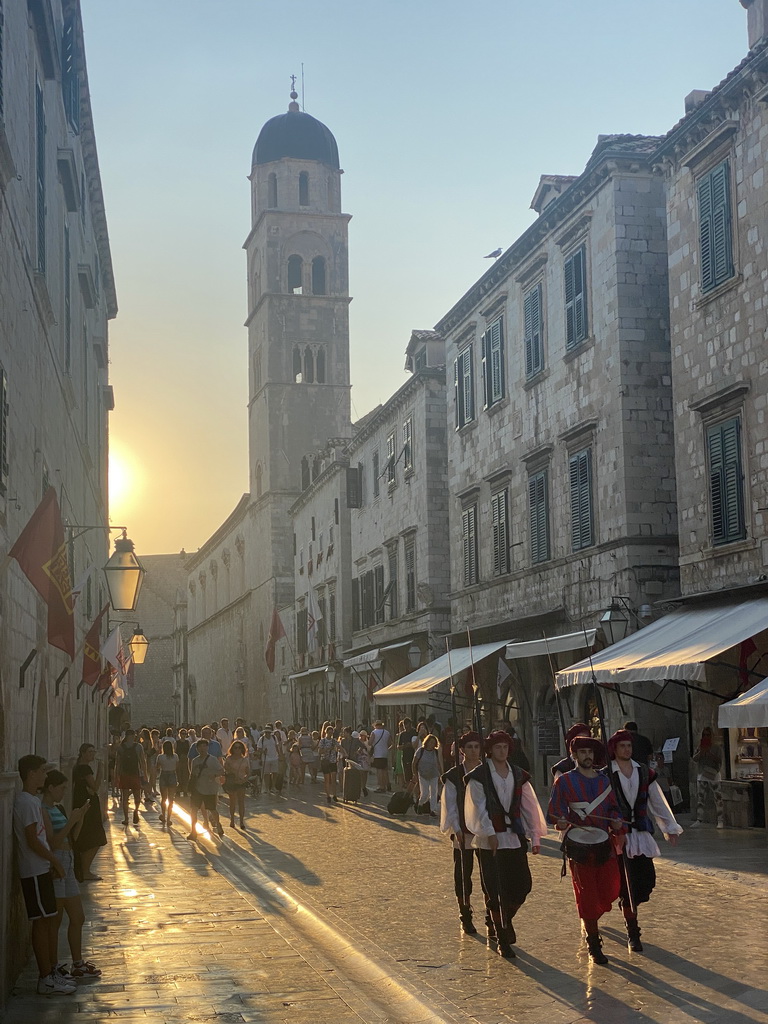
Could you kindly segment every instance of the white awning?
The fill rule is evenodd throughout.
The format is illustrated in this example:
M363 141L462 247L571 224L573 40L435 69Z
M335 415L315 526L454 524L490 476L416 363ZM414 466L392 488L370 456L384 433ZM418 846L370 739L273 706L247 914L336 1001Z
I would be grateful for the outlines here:
M321 674L326 672L328 665L320 665L298 673L291 674L287 677L291 681L301 680L313 675Z
M501 651L506 647L507 641L478 645L473 648L461 648L451 651L450 656L446 653L439 658L375 692L372 699L377 704L391 706L424 703L430 692L436 689L440 684L464 671L473 663L478 663L488 656Z
M720 706L718 714L718 728L768 728L768 679L764 679L758 684L736 698Z
M369 667L377 666L385 654L411 646L414 641L402 641L356 655L343 661L344 668Z
M591 681L593 669L598 683L618 684L629 682L652 681L660 684L667 679L700 682L706 679L706 662L743 641L768 628L768 598L757 598L727 605L681 608L611 646L588 659L583 660L556 674L556 687L561 688Z
M579 650L592 647L597 630L589 629L571 633L535 640L510 642L506 649L506 658L510 660L540 656L546 656L550 654Z

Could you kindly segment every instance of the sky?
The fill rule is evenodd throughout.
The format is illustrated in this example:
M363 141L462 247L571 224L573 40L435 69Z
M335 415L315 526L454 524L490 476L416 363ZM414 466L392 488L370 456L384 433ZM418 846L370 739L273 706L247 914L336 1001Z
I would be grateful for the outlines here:
M291 74L304 75L304 108L331 128L341 151L343 210L350 215L350 318L353 417L360 417L404 383L404 353L412 328L431 328L488 268L487 252L510 245L535 218L529 206L541 173L580 174L601 133L663 134L682 116L687 93L714 87L747 52L746 13L737 0L483 0L379 0L81 0L89 81L119 307L110 327L110 375L117 403L110 422L111 520L127 526L139 554L196 550L215 531L248 487L246 282L243 243L250 228L249 181L251 152L263 122L287 109Z

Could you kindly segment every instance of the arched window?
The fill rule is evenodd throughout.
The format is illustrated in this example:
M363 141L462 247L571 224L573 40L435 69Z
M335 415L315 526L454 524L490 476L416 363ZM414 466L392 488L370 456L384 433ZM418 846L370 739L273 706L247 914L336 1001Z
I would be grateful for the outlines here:
M303 366L301 352L299 346L294 346L293 353L293 377L295 383L303 383Z
M304 455L301 462L301 487L303 491L310 486L310 466L308 458Z
M312 350L308 345L304 352L304 370L303 379L305 383L313 383L315 379L314 368L314 358Z
M273 209L278 207L277 177L275 173L270 173L268 179L268 207Z
M312 259L312 293L316 295L322 295L326 294L326 263L324 257L319 256Z
M255 471L255 481L256 499L260 498L262 495L262 477L263 473L261 464L257 463Z
M302 171L299 176L299 205L304 206L309 206L309 173Z
M320 384L326 383L326 364L325 347L321 346L317 348L316 357L316 382Z
M288 259L288 292L292 294L302 294L302 287L303 265L302 257L297 255L291 255Z

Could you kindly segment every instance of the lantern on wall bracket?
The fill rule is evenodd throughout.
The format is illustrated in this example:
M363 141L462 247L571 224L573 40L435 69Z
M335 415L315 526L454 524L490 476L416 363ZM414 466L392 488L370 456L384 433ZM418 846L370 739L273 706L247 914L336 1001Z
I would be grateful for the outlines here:
M135 610L142 584L145 570L134 553L134 544L127 536L127 532L124 528L122 536L115 541L115 550L104 567L104 571L110 598L110 603L114 611L131 611Z
M411 670L414 671L419 668L421 664L422 653L418 644L414 642L408 649L407 654Z
M600 617L600 625L610 646L617 643L625 638L629 630L630 620L629 610L621 599L613 599L610 608Z
M148 650L149 642L140 625L137 625L131 638L128 645L132 653L132 659L135 665L140 665L144 663Z

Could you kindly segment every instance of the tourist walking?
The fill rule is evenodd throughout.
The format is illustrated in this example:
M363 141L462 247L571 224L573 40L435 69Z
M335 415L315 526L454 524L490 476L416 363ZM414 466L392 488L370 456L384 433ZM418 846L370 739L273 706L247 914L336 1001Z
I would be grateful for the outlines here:
M388 778L389 752L392 745L391 736L380 719L375 724L370 736L370 746L373 766L376 771L378 784L377 793L383 793L391 790L391 785Z
M327 803L338 802L337 791L337 774L340 751L340 743L334 734L334 727L330 724L326 726L324 736L319 740L318 753L320 761L320 769L324 778L324 785Z
M100 849L108 844L103 822L104 814L99 796L102 782L102 768L100 762L96 761L96 749L93 744L85 743L80 746L77 760L72 773L72 808L85 807L84 817L74 841L75 865L76 877L83 881L101 881L101 877L92 872L93 860Z
M142 792L142 779L146 777L146 766L143 746L137 742L135 730L127 729L124 737L116 752L116 773L117 785L120 792L120 805L123 815L123 826L129 825L128 816L129 798L132 793L134 800L133 825L139 825L139 810Z
M696 819L691 823L691 827L698 827L704 824L707 795L711 793L714 803L717 820L717 829L725 828L724 809L721 781L722 777L721 772L723 761L722 747L714 741L712 728L706 726L702 732L699 745L692 757L697 766L697 792Z
M250 775L250 764L246 742L240 739L235 739L230 746L227 756L224 762L224 772L225 776L224 789L228 796L230 817L230 827L235 828L235 812L239 814L240 828L245 829L245 794Z
M202 812L204 827L208 830L214 830L220 835L224 835L217 809L217 798L220 784L225 780L224 770L220 761L208 753L209 740L201 737L197 742L197 754L192 763L190 778L190 801L191 819L190 832L186 839L196 840L197 813Z
M439 779L443 772L443 763L438 738L429 733L422 741L421 747L415 752L412 763L413 773L418 778L419 792L419 800L417 809L418 813L427 813L432 817L437 817Z
M275 784L280 766L280 758L282 751L282 744L280 739L273 733L271 725L266 725L258 742L257 746L261 756L262 768L262 791L272 794L275 792Z
M178 783L178 768L180 761L179 755L174 749L173 742L169 739L165 739L162 745L162 751L157 757L158 780L160 792L160 809L159 820L171 827L173 810Z
M178 756L178 762L176 770L177 776L177 785L176 796L184 796L188 794L189 784L189 771L190 771L188 758L190 746L187 729L180 728L176 742L175 751Z

